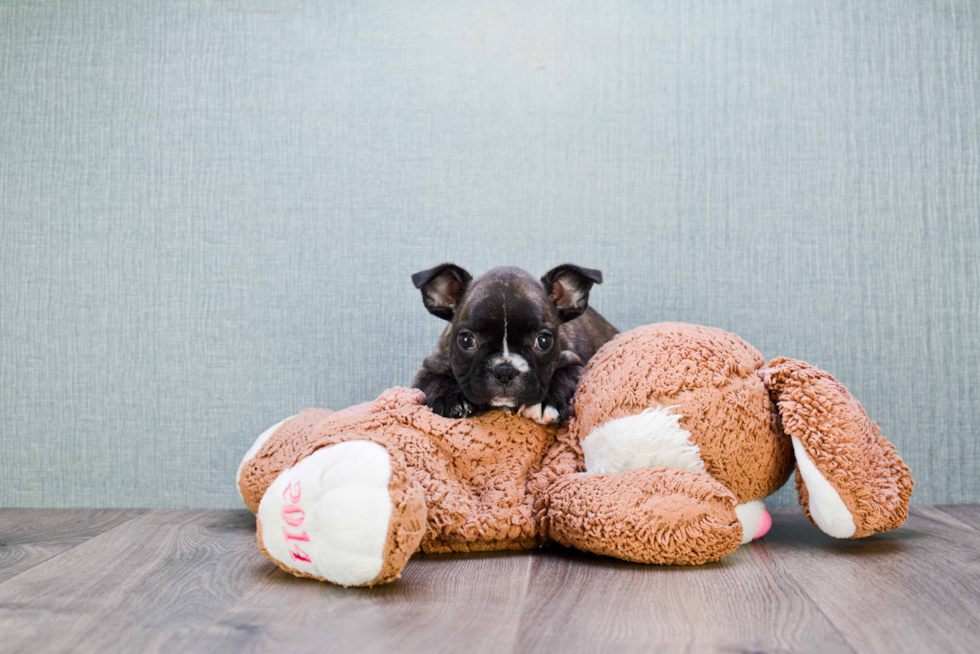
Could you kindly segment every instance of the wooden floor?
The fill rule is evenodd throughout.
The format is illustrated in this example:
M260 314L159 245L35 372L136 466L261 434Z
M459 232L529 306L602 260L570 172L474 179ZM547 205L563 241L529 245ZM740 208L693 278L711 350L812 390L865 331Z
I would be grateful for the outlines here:
M688 568L633 565L560 548L523 553L421 556L412 560L398 583L375 589L345 589L285 575L261 555L255 543L253 517L245 511L145 511L0 509L0 652L361 652L598 652L602 651L917 652L980 652L980 506L916 507L901 530L857 541L837 541L824 536L795 509L774 509L774 528L764 540L742 548L718 564Z

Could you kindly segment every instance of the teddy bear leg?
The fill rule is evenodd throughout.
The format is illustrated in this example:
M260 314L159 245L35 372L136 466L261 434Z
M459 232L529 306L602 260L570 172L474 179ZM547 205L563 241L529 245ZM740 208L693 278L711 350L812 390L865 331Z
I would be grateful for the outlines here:
M743 531L736 509L736 499L733 493L706 474L662 467L653 469L645 468L610 474L583 475L575 474L561 476L547 490L548 510L546 523L549 537L560 544L599 554L636 562L663 564L701 564L719 560L741 545Z
M913 482L909 469L859 404L842 385L829 374L800 361L779 358L772 360L763 372L765 383L778 407L784 431L791 439L797 464L797 485L800 502L810 520L828 535L840 538L856 538L898 527L906 520Z
M257 511L257 529L260 548L280 567L294 575L317 578L345 586L368 586L389 582L398 577L410 557L418 548L426 529L426 508L421 487L407 469L400 452L383 443L345 435L344 440L318 449L281 473L263 495Z

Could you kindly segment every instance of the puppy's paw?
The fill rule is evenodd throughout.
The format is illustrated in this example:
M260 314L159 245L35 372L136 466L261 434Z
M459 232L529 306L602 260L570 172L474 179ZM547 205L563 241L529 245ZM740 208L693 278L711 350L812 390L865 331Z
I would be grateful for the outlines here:
M477 410L476 406L469 402L462 393L455 393L435 398L429 405L433 412L443 417L455 419L466 418L476 414Z
M561 411L551 405L539 403L531 406L522 405L518 413L524 417L530 419L539 424L546 425L560 423L562 419Z

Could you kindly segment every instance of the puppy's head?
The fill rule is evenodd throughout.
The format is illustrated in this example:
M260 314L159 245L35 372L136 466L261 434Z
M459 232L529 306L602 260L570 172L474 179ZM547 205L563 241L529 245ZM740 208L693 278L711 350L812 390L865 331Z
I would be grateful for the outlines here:
M424 303L429 312L450 322L436 349L446 360L467 399L475 405L513 408L542 402L561 358L559 336L561 324L579 316L587 310L590 287L602 281L601 272L568 264L557 267L538 280L518 267L497 267L474 280L468 272L451 263L412 275L413 283L421 290Z

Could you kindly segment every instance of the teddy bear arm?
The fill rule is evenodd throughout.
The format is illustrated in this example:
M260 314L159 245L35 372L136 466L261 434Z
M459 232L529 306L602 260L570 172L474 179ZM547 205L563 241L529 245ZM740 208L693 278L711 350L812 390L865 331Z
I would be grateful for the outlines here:
M547 491L555 481L564 475L582 471L584 467L581 449L567 429L561 429L556 436L556 440L551 446L542 460L541 467L529 477L526 487L526 494L538 532L542 540L547 539Z
M742 541L742 528L735 510L737 500L729 490L707 475L683 470L662 467L653 469L643 468L619 473L590 475L574 474L562 476L547 490L548 510L547 521L549 537L559 544L635 562L662 564L700 564L719 560L736 549Z

